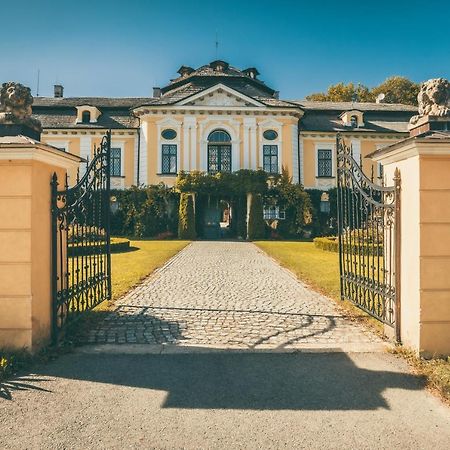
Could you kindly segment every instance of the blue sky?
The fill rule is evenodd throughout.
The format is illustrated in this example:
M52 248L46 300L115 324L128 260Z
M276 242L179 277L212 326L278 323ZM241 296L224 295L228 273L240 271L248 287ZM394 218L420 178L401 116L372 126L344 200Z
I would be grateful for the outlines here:
M448 0L420 2L416 1L351 1L227 0L223 1L133 0L122 1L86 0L68 1L30 0L13 3L6 0L0 0L0 8L16 14L16 20L3 20L0 43L0 81L17 80L29 86L36 94L37 72L40 68L40 95L51 95L53 83L60 82L65 86L65 96L149 96L153 86L162 86L175 76L180 64L197 67L215 59L215 33L219 36L218 57L239 68L254 66L261 72L260 78L279 92L282 98L297 99L315 91L325 90L331 83L352 81L374 86L390 75L403 75L417 81L439 76L450 78L450 40L448 32L448 14L450 4Z

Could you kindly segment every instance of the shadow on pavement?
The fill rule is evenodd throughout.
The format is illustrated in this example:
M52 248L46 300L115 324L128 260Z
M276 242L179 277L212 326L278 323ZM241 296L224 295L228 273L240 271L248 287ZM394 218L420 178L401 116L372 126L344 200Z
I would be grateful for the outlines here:
M406 390L422 389L423 383L420 377L399 372L372 370L358 367L346 353L272 353L255 351L251 353L225 352L217 348L217 352L160 354L80 353L66 355L36 370L36 378L29 377L27 383L33 382L33 389L39 389L40 378L51 377L57 380L45 383L46 395L58 394L58 379L73 380L77 380L168 392L162 408L269 410L374 410L379 408L390 409L382 394L387 389L394 388ZM359 357L365 365L365 359L374 356L364 354ZM21 383L18 379L10 383Z

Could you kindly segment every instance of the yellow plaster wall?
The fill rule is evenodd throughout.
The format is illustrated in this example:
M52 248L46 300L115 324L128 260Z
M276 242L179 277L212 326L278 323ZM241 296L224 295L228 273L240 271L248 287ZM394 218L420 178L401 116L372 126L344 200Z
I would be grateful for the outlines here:
M47 342L50 337L51 305L51 285L50 182L52 175L55 171L60 179L64 179L65 170L52 165L33 160L3 159L0 163L0 339L0 347L23 348L34 349Z
M420 157L420 276L421 298L421 348L428 352L431 350L439 354L450 354L450 212L450 145L448 155L434 156L424 155Z
M16 348L24 347L31 348L32 343L31 322L31 300L32 296L31 285L31 250L32 172L32 161L9 161L1 160L0 165L0 304L0 346Z

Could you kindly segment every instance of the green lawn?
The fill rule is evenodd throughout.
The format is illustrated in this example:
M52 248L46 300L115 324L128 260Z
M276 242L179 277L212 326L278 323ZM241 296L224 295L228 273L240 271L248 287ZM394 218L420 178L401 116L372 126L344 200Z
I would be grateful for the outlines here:
M270 241L259 241L254 243L268 254L278 261L285 267L289 269L296 274L298 278L304 281L315 289L335 299L340 299L339 270L339 262L338 253L325 251L316 248L312 242Z
M178 241L139 240L130 242L131 251L119 253L114 253L111 255L112 273L112 299L115 300L127 292L132 287L163 264L187 245L190 241Z

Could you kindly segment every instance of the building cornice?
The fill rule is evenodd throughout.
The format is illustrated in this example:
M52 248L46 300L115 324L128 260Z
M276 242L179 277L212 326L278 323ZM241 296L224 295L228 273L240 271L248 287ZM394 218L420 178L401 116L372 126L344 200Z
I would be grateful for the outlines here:
M76 155L64 152L52 146L40 143L0 143L0 161L10 160L28 160L46 163L54 166L68 169L78 167L79 163L83 161L83 159Z

